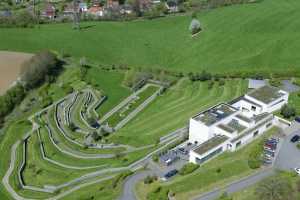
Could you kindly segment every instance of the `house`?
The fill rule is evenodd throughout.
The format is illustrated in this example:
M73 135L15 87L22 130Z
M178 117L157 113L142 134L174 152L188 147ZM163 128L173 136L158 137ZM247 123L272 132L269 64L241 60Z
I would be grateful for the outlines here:
M56 16L56 9L54 5L49 3L48 3L45 8L43 12L42 11L42 16L49 19L54 19Z
M106 7L109 8L118 8L119 6L119 1L113 0L107 0L107 2Z
M93 16L100 17L102 17L104 14L103 8L98 4L94 4L93 6L88 9L87 13Z
M178 12L178 5L176 1L174 0L170 0L166 2L165 5L169 12L171 13Z
M250 79L248 81L248 88L251 89L257 89L266 85L267 85L267 82L264 80Z
M84 13L85 13L89 10L88 9L87 3L81 2L78 4L79 12Z
M127 4L124 5L119 7L122 9L120 10L121 14L131 14L133 11L133 9L131 5Z
M257 89L253 90L229 103L221 103L199 113L191 118L189 122L189 142L197 145L189 152L189 161L195 163L200 164L225 151L234 151L245 144L249 143L258 136L262 134L273 126L282 123L271 113L279 109L288 102L288 93L279 89L269 86L264 86Z

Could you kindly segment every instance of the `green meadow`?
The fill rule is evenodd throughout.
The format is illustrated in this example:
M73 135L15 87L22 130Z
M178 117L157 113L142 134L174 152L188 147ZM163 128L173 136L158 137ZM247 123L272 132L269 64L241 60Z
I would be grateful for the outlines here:
M83 57L105 64L123 64L131 67L160 68L184 72L197 71L204 69L217 73L243 72L290 73L300 72L300 43L299 39L300 25L300 0L263 0L258 3L237 5L220 8L197 14L204 30L196 37L192 38L188 31L189 24L191 20L191 16L174 16L151 20L140 20L129 22L93 22L81 23L82 31L76 31L71 28L73 24L59 24L43 25L39 28L27 29L0 29L0 50L6 50L32 52L36 52L42 49L50 49L60 52L65 52L77 57Z

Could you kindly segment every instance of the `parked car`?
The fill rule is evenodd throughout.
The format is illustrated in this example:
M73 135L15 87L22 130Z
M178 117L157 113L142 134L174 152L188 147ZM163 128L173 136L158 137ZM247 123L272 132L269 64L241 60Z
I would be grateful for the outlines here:
M270 159L264 159L263 162L264 165L268 165L272 164L272 160Z
M296 122L300 123L300 116L297 116L295 119Z
M178 148L179 153L184 154L182 155L187 155L188 153L188 151L184 148Z
M298 167L293 169L295 170L295 171L299 176L300 174L300 168Z
M296 135L292 137L290 141L294 143L299 141L300 140L300 136L298 135Z
M265 150L264 153L265 155L269 155L273 157L275 157L275 153L270 151Z
M277 148L277 144L271 143L265 143L264 147L265 146L267 146L271 148L276 149Z
M178 173L178 170L174 169L170 171L163 176L162 180L165 181L174 176Z
M269 148L271 147L264 146L264 150L265 150L275 153L275 149Z

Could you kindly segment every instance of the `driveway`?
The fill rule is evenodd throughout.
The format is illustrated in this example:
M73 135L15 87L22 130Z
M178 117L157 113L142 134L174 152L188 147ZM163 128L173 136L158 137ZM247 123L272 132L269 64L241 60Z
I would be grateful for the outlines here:
M297 143L294 143L290 142L290 140L293 136L297 134L300 135L300 130L297 130L295 131L287 136L286 135L286 139L283 141L282 146L277 157L274 167L281 170L293 170L293 168L298 167L300 167L300 150L296 147Z

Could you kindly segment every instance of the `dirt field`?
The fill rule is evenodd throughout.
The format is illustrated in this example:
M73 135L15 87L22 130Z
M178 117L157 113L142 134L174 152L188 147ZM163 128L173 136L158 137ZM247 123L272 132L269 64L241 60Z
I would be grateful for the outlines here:
M20 53L14 52L0 51L0 95L4 93L18 77L19 75L21 64L32 56L32 54Z

